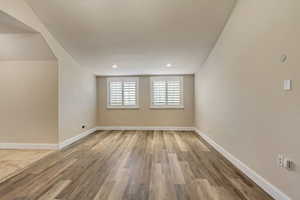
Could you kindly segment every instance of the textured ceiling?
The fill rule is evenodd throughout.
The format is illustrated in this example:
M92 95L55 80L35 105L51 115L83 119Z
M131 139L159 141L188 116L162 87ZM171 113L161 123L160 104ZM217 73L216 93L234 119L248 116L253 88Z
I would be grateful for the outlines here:
M96 74L103 75L157 74L173 74L194 73L199 68L211 51L229 16L236 0L42 0L26 0L49 30L71 55L83 66L91 68ZM168 68L164 67L168 63L172 63L174 67ZM119 67L114 70L111 66L116 63Z

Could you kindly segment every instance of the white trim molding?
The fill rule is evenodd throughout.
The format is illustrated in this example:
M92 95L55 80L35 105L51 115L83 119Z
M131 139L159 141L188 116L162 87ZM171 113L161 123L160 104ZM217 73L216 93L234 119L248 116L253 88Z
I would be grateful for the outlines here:
M29 149L34 150L39 150L43 149L48 150L58 150L63 148L93 133L97 131L97 128L92 128L78 135L68 139L58 144L50 144L32 143L0 143L0 149L16 149L25 150Z
M212 146L221 154L226 158L236 167L240 170L253 181L259 186L266 192L276 200L293 200L275 186L273 185L245 164L230 153L227 151L221 146L214 141L204 133L200 131L195 128L195 132L198 134Z
M32 143L0 143L0 149L18 149L27 150L31 149L42 150L57 150L58 148L58 144L50 144Z
M85 137L86 137L91 134L97 131L99 129L95 128L91 128L93 129L90 129L82 133L71 138L67 139L62 142L60 142L58 146L60 150L61 149L62 149L72 144Z
M103 130L138 130L136 131L143 130L153 130L170 131L193 131L196 129L193 127L167 127L149 126L100 126L96 128L98 131Z
M51 144L31 143L0 143L0 149L36 149L55 150L62 149L93 133L97 131L104 130L154 130L175 131L195 131L194 127L164 127L148 126L150 127L142 126L100 126L88 130L82 133L71 138L67 139L62 142L58 144Z

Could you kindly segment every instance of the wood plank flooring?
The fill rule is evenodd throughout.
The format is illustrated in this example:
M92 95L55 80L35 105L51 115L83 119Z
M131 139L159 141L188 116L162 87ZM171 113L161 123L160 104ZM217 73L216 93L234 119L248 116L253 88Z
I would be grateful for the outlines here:
M13 176L17 174L23 170L31 164L37 161L53 152L54 151L48 150L0 150L0 183Z
M272 198L265 193L207 144L195 132L149 131L103 131L95 133L71 146L63 150L51 154L45 158L36 162L21 173L0 184L0 200L6 200L133 200L271 200Z

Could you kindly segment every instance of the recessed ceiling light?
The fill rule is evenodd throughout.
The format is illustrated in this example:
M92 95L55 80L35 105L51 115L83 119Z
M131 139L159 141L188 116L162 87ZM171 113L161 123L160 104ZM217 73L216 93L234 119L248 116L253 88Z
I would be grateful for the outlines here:
M115 64L111 66L113 67L111 68L113 68L115 69L119 67Z
M173 64L169 63L165 66L168 67L172 67L172 65Z

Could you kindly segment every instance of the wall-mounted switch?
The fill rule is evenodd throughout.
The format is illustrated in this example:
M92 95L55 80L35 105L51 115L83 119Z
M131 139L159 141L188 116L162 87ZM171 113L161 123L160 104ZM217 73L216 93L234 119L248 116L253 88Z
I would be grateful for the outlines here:
M284 90L291 90L292 88L292 81L290 80L284 80L283 87Z
M289 159L284 159L284 168L288 170L292 170L293 168L293 161Z
M283 154L279 154L277 157L277 163L278 167L283 168L287 169L285 170L290 170L290 171L294 169L294 165L295 165L293 161L290 159L286 158Z
M284 156L281 154L279 154L277 158L277 161L278 167L283 168L284 166Z

